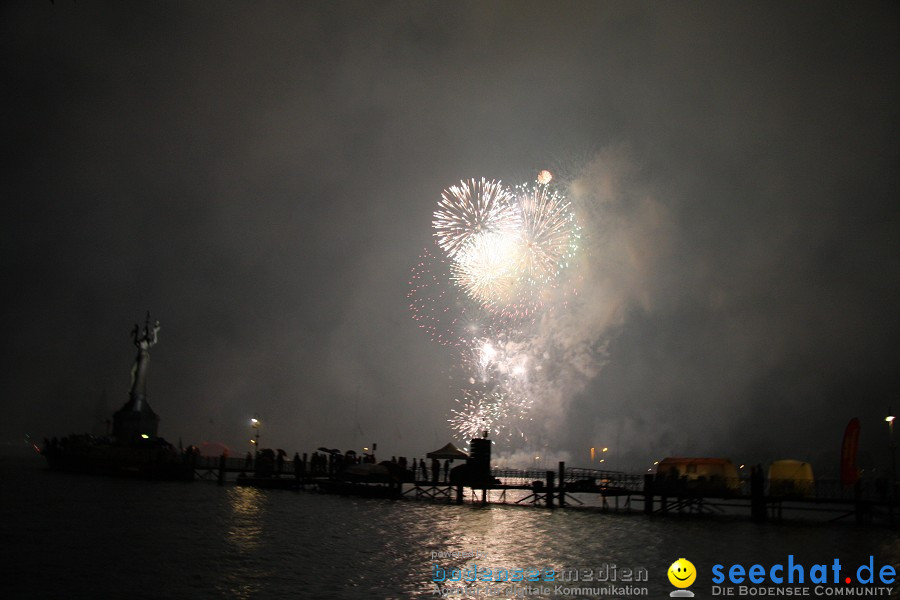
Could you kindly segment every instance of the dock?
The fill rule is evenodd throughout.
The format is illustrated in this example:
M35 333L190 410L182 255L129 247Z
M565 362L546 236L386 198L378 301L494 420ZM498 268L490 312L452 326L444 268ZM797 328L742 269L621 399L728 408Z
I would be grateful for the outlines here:
M556 470L490 468L490 479L476 483L418 479L396 483L382 494L362 494L403 500L482 505L501 504L550 508L574 508L613 512L636 512L651 516L682 515L718 515L747 516L758 522L783 520L785 515L814 514L829 521L851 520L859 524L896 524L899 505L884 491L861 480L851 487L846 487L836 480L815 480L814 489L807 489L800 493L783 493L792 489L790 482L779 481L777 487L758 475L729 480L708 481L662 478L654 474L632 474L614 471L568 467L561 461ZM242 458L193 456L194 478L223 484L236 482L239 476L253 475L253 464ZM292 481L294 485L277 485L264 487L288 487L299 490L321 491L337 480L324 473L307 474L302 463L298 473L291 461L286 461L271 473L270 479Z

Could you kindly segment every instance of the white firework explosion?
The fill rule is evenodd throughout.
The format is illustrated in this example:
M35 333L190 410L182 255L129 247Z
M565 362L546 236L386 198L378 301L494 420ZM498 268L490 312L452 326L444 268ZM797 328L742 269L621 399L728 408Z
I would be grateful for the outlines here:
M480 180L470 179L444 190L432 223L438 244L450 258L454 258L472 242L473 238L482 234L496 232L514 232L519 230L521 220L518 209L512 200L509 189L503 186L501 182L481 178Z

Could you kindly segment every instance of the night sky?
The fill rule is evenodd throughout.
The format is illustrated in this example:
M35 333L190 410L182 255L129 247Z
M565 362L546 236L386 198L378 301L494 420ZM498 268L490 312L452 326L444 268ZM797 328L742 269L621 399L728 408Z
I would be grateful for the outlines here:
M862 421L860 467L884 466L888 453L887 410L900 411L900 9L896 2L101 2L5 2L0 10L2 94L2 271L4 283L0 438L5 442L103 429L102 421L126 401L135 349L128 334L148 309L162 324L148 374L149 401L161 418L160 433L173 443L223 442L242 455L248 448L250 416L263 421L263 445L294 451L379 445L379 457L422 455L452 439L447 423L455 392L453 351L430 341L411 316L406 295L418 255L433 242L431 215L443 189L471 176L518 182L546 167L561 175L583 216L588 251L572 311L538 326L558 343L547 394L535 399L531 441L496 445L495 453L560 457L586 467L589 447L610 446L613 467L639 471L664 455L725 456L740 464L784 458L810 459L818 472L835 473L844 425L854 416Z

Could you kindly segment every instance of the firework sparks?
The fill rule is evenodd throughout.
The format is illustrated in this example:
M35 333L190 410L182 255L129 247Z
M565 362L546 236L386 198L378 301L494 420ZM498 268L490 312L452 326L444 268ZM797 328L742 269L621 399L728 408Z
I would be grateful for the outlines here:
M495 382L509 391L522 390L528 381L530 369L535 362L517 342L481 338L472 340L470 349L463 354L463 365L473 374L469 380L471 384Z
M451 187L444 191L438 204L439 208L434 213L433 228L439 245L451 259L467 247L477 235L495 232L510 232L520 229L520 216L516 207L511 200L509 190L498 181L489 181L483 178L479 180L471 179Z
M410 288L407 297L412 317L428 334L432 340L442 345L461 346L474 336L470 333L473 329L471 319L467 319L464 301L457 288L450 283L449 271L444 261L434 256L427 247L419 257L419 261L411 271L409 284Z
M455 199L456 212L439 211L434 214L443 218L434 221L438 242L452 259L452 278L469 297L488 310L504 316L525 317L541 307L543 293L557 284L560 272L567 266L577 247L579 232L571 206L564 196L546 184L534 183L517 186L514 193L499 191L499 183L482 181L480 185L471 180L444 193L442 205L450 206L449 199ZM487 211L476 207L488 204L488 199L493 217L488 218Z
M521 233L521 247L518 257L517 269L521 276L535 283L552 283L574 254L579 236L579 230L569 202L560 194L545 184L526 185L516 187L516 198L519 204L522 222Z
M520 280L516 271L520 246L518 234L506 232L494 232L476 236L452 266L453 278L457 284L463 288L470 297L485 306L502 306L515 303L519 294Z
M450 410L452 415L448 420L452 428L458 432L460 439L465 440L480 437L482 431L493 431L495 426L505 417L505 404L502 394L495 392L488 394L480 394L464 389L462 399L455 399L461 406L457 409ZM495 431L499 433L499 428Z
M541 171L533 182L506 189L499 181L468 179L443 191L433 222L435 241L443 252L424 252L412 271L408 301L414 319L439 343L458 348L465 387L457 397L448 422L464 442L487 431L509 440L515 436L524 438L534 392L541 389L547 352L535 344L532 326L541 315L552 314L572 293L565 273L580 244L580 231L572 208L549 171Z
M512 394L496 390L487 391L466 389L462 393L462 398L457 398L456 402L460 404L459 408L451 410L451 416L448 420L452 429L457 432L461 441L466 441L478 437L486 430L497 435L505 434L508 438L517 433L524 436L520 425L529 420L528 413L531 403Z

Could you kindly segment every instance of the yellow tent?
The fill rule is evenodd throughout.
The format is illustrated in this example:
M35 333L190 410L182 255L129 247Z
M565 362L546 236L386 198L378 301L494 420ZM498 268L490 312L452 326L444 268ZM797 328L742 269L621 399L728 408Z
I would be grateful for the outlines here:
M815 495L815 488L812 467L809 463L802 461L789 459L775 461L770 465L768 474L769 484L769 495L779 497L811 497Z

